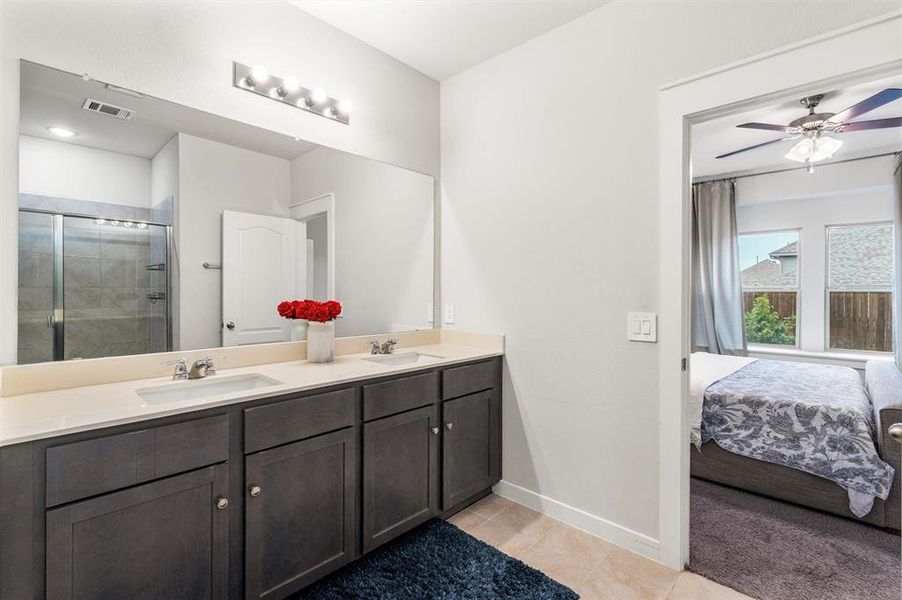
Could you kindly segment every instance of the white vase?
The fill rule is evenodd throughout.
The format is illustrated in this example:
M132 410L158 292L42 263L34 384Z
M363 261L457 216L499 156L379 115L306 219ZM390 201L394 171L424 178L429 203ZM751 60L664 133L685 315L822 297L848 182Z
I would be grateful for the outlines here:
M307 333L307 361L313 363L322 363L334 361L334 321L322 323L311 321L308 326Z
M293 321L291 325L290 337L291 341L303 341L307 339L308 321L301 319Z

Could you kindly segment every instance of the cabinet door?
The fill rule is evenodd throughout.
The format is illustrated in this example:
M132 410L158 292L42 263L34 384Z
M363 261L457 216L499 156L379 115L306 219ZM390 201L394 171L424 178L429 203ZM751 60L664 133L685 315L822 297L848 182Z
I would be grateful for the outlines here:
M443 449L442 453L443 483L442 510L447 510L477 493L489 488L500 479L500 400L495 389L443 402Z
M214 599L226 597L228 580L228 507L224 500L228 489L228 465L221 464L53 509L47 512L47 597L53 599Z
M340 431L256 453L246 457L246 598L283 598L352 560L356 556L357 518L356 504L358 473L357 429L349 428Z
M428 406L364 424L363 489L363 551L367 552L426 521L437 512L438 466L438 406Z

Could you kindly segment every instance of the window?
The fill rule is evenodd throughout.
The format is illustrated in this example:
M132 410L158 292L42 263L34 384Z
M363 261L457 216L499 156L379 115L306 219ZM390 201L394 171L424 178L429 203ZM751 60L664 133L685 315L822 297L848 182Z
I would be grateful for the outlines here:
M828 344L830 349L888 352L892 351L893 232L891 223L833 226L827 228L827 288Z
M798 337L799 275L800 247L798 230L739 235L739 250L746 332L749 343L796 346Z

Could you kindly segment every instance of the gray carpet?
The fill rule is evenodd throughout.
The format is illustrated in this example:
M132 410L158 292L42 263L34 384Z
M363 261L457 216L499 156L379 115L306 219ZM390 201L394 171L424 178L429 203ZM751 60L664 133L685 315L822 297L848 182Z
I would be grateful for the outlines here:
M693 478L691 482L690 559L689 570L760 600L899 600L902 596L900 581L900 538L883 530L846 519Z

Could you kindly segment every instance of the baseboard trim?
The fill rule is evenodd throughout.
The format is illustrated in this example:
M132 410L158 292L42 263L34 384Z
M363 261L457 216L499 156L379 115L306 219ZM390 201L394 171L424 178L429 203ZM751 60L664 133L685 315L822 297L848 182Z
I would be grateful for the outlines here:
M496 494L535 510L647 558L660 562L660 549L658 540L561 502L506 481L502 480L492 488Z

